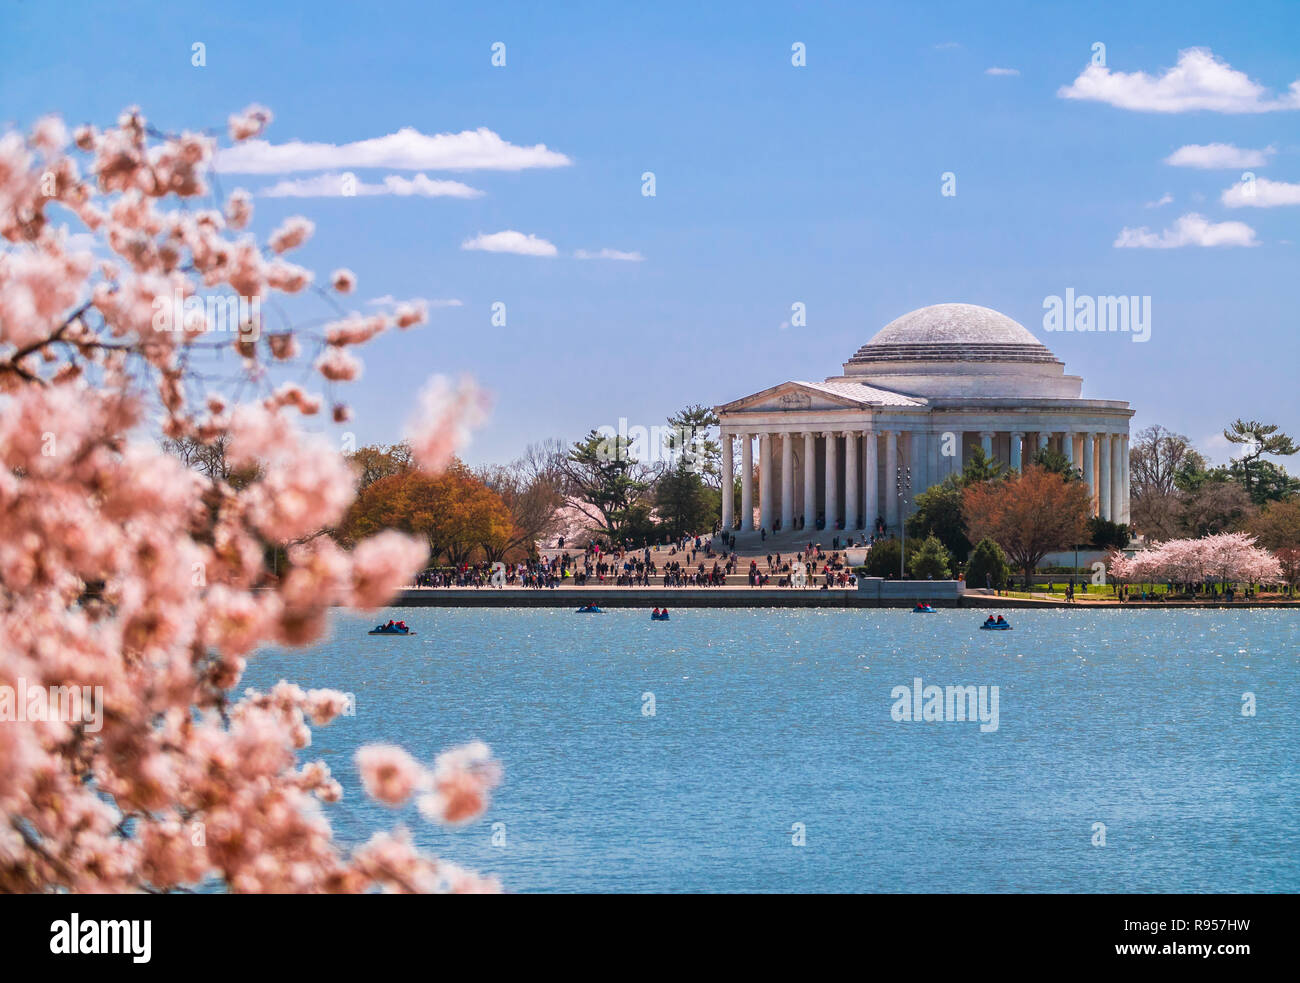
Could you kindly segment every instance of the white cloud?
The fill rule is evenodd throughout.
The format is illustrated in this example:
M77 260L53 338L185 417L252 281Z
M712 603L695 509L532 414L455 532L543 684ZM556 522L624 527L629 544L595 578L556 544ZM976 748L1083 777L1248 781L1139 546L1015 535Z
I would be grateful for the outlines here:
M959 49L963 46L960 43L953 41L938 43L932 46L934 50L954 50Z
M1292 205L1300 205L1300 184L1275 181L1271 181L1265 178L1258 178L1251 182L1240 182L1224 191L1221 196L1221 202L1230 207L1261 207L1265 208Z
M441 308L459 307L463 306L463 301L456 299L396 298L391 294L371 299L367 303L372 306L387 307L394 307L400 304L421 304L430 309Z
M1276 149L1271 146L1258 150L1246 148L1239 148L1232 144L1213 143L1205 145L1186 145L1178 149L1163 161L1168 165L1204 169L1232 169L1265 166Z
M526 235L514 230L507 230L490 234L480 234L462 243L461 250L478 250L499 253L510 253L522 255L552 257L557 255L557 249L554 244L533 234Z
M1255 113L1300 108L1300 80L1293 82L1286 94L1275 97L1263 86L1214 56L1208 48L1190 48L1179 52L1177 64L1158 77L1141 72L1113 72L1107 67L1091 63L1070 85L1059 88L1057 95L1062 98L1103 102L1121 108L1137 111L1171 113L1205 110L1223 113Z
M1000 67L993 66L985 70L985 75L996 76L1019 76L1021 72L1017 69Z
M487 128L431 135L407 127L385 136L343 144L294 141L274 145L264 140L251 140L219 151L214 165L219 172L275 174L299 171L363 168L388 168L402 170L501 170L508 171L566 166L572 163L568 157L539 144L529 147L515 146Z
M352 174L329 173L300 179L285 179L270 187L256 192L259 197L336 197L393 195L398 196L449 197L466 199L481 197L484 192L457 181L432 179L421 173L409 178L398 175L387 175L381 183L365 183ZM344 194L351 177L351 194Z
M1158 208L1170 203L1174 200L1172 195L1168 193L1165 193L1157 200L1146 203L1144 207L1149 208Z
M583 249L575 250L574 257L580 259L602 259L622 261L640 262L644 260L644 256L638 251L624 251L608 248L604 248L596 251L590 251Z
M1125 227L1112 245L1117 248L1150 248L1163 249L1190 246L1212 247L1225 246L1257 246L1254 230L1246 224L1234 221L1213 223L1198 213L1188 213L1177 220L1173 227L1157 234L1144 227L1136 229Z

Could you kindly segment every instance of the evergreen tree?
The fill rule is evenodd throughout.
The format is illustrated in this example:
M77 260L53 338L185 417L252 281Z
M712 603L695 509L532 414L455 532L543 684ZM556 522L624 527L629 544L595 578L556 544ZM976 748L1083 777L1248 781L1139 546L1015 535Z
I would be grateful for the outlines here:
M938 538L932 535L924 540L914 554L910 555L909 568L914 579L947 579L950 575L950 564L951 558L949 552Z
M960 479L956 476L950 477L915 496L915 512L907 521L906 530L909 538L923 539L929 536L935 536L953 557L963 563L969 554L972 544L966 535L962 510L962 488Z
M655 501L663 531L675 538L687 533L699 535L712 530L720 510L720 495L717 489L709 488L698 473L686 461L682 461L660 479L655 490Z
M1100 549L1123 549L1127 547L1131 537L1128 525L1109 521L1099 516L1088 518L1086 535L1088 543Z
M1010 570L1009 563L1005 554L995 541L985 537L977 543L972 551L966 569L965 580L968 590L991 586L996 589L1005 589Z
M1248 496L1255 500L1254 487L1259 467L1263 455L1289 456L1300 452L1300 447L1276 425L1237 419L1222 433L1229 442L1243 445L1243 452L1236 462L1240 467Z
M971 459L966 463L961 476L961 485L965 486L995 480L1002 476L1004 472L1004 466L985 454L982 445L976 445L972 451Z

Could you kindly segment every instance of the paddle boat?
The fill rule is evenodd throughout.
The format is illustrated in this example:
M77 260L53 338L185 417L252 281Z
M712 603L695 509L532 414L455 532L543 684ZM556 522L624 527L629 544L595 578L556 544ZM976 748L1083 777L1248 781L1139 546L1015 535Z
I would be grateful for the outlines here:
M655 608L651 615L651 620L658 621L663 621L670 620L669 610L665 608L661 611L659 608Z
M377 626L368 632L369 635L396 635L400 636L415 635L416 633L413 629L409 628L404 621L395 622L391 621L386 624Z
M602 609L598 606L589 604L588 605L584 605L576 609L576 613L604 613Z
M912 613L937 613L933 607L927 603L916 604L912 610Z
M998 620L993 620L991 617L979 626L981 630L1011 630L1013 626L1008 622L1002 620L1000 615Z

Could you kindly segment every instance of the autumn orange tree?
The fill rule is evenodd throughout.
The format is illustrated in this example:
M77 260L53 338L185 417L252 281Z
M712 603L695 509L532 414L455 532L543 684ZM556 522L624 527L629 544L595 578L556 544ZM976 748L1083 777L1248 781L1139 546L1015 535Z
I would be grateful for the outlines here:
M1063 476L1030 464L1022 474L1002 481L969 485L963 492L962 509L969 539L976 542L987 537L998 543L1017 568L1023 572L1027 583L1041 560L1050 552L1080 541L1084 533L1089 504L1088 494L1082 482L1065 480Z
M402 471L376 479L363 489L348 514L341 531L344 539L360 538L385 529L394 529L422 537L427 543L433 560L441 558L454 565L468 562L480 548L489 561L500 558L511 538L513 524L509 511L501 498L474 476L462 462L454 459L445 472L434 476L418 470Z
M358 490L363 490L378 479L414 469L415 465L410 446L405 441L390 445L364 445L345 457L358 473Z

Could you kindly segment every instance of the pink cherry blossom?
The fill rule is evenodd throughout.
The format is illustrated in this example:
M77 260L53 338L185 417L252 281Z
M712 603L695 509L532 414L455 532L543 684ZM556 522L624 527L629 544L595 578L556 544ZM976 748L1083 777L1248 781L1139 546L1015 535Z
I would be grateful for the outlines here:
M244 229L252 218L253 210L252 197L246 190L237 189L229 195L226 204L226 218L230 227L234 229Z
M272 113L264 107L253 103L240 112L229 117L228 126L231 139L237 143L260 135L273 119Z
M490 791L501 783L501 772L487 745L481 742L474 742L438 755L430 781L431 791L421 796L417 804L422 815L432 820L455 824L463 824L479 817L487 808Z
M331 381L353 381L360 376L362 367L360 361L354 356L342 348L334 345L326 347L315 363L315 367L320 374Z
M0 134L0 232L9 247L0 257L0 686L99 687L105 712L93 732L85 719L0 724L0 892L173 890L211 877L231 892L498 891L501 885L419 852L401 828L348 852L335 842L325 810L347 791L322 762L301 759L312 745L312 730L352 710L346 694L281 682L268 691L236 693L247 664L267 644L302 645L323 637L333 605L379 606L424 563L426 546L393 531L362 541L349 553L328 534L354 499L354 475L330 441L303 433L301 417L319 414L323 399L291 381L272 388L263 359L297 364L304 336L324 351L317 366L333 382L355 378L361 365L352 350L388 325L386 317L341 321L332 339L279 326L261 345L260 325L245 322L221 349L245 401L206 387L222 370L192 370L192 346L211 343L213 326L185 303L233 295L246 301L305 290L313 273L278 256L308 239L312 223L290 219L275 235L270 258L251 235L229 238L251 218L251 198L236 191L220 210L207 202L215 140L192 132L156 140L142 112L132 106L106 129L80 125L71 138L55 118L40 120L29 136ZM358 751L363 787L391 805L429 796L421 809L441 821L462 822L480 814L501 772L482 745L443 754L430 770L394 747ZM426 463L436 463L477 418L478 392L466 384L425 406ZM151 433L223 447L229 474L200 474L154 444ZM253 139L270 122L270 113L255 105L230 118L232 139ZM92 233L102 257L68 247L72 231Z
M356 755L356 760L367 794L389 806L397 806L407 801L424 778L424 772L415 759L402 749L391 745L372 745L360 749Z
M301 216L295 216L288 219L270 235L268 242L273 251L277 253L283 253L291 249L299 247L311 237L315 229L314 223Z
M408 440L416 463L426 471L437 472L443 470L458 451L467 444L471 430L481 424L487 413L488 402L486 394L467 378L463 378L453 386L444 376L434 376L421 392L419 401L420 411L408 429Z

